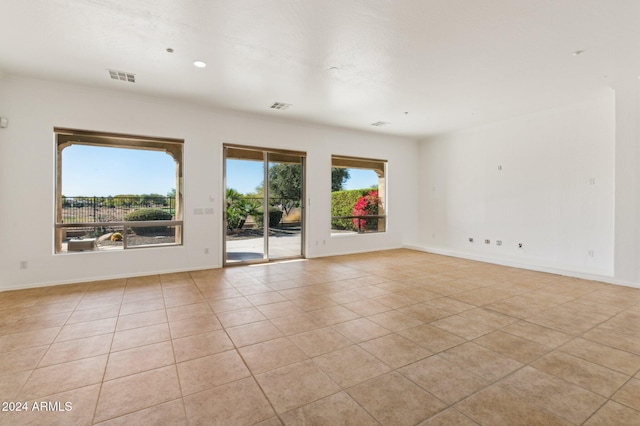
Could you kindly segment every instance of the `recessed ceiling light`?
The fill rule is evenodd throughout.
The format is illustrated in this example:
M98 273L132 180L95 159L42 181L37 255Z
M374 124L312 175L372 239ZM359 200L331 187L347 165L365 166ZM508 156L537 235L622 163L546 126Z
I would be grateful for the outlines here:
M172 48L167 48L166 51L168 53L173 53L174 51L174 49Z
M203 61L199 60L195 60L193 63L194 66L200 68L204 68L208 65Z
M578 56L584 53L584 50L577 50L573 52L572 53L573 56Z

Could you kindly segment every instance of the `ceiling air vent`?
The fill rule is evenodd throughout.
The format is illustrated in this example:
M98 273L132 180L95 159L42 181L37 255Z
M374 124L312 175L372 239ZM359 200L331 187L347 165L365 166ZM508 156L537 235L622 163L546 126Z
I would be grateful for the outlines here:
M112 70L108 70L111 79L124 81L128 82L135 83L135 74L121 71Z
M376 127L380 127L385 126L389 124L391 124L390 123L382 121L378 121L371 124L371 125Z
M289 104L281 102L274 102L270 107L271 109L280 110L285 110L289 109L292 105L293 104Z

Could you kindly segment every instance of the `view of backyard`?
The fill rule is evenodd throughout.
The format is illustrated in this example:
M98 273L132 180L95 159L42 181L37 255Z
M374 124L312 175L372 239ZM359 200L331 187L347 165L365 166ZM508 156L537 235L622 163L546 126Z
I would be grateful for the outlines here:
M57 154L57 168L55 234L55 253L95 250L108 250L182 244L182 219L181 194L174 189L181 186L182 166L182 141L121 135L103 134L65 129L60 129L56 132ZM108 173L104 172L108 164Z
M179 182L176 178L182 174L179 153L170 142L152 144L152 149L127 140L115 140L113 147L72 142L62 138L58 140L60 161L56 223L56 252L123 249L135 247L182 244L182 208L173 188L165 196L152 190ZM227 185L225 200L226 250L232 256L262 256L267 247L275 259L278 249L283 257L300 255L302 241L303 191L303 168L295 155L280 153L265 163L236 147L236 158L228 158L226 167ZM384 232L386 227L384 180L385 161L332 156L331 181L331 234ZM105 180L99 164L113 164L109 178ZM265 198L265 168L268 175L268 199ZM153 191L137 192L136 188L148 188ZM87 192L98 195L87 196ZM84 194L71 196L63 194Z
M87 250L96 249L118 249L125 248L125 243L129 247L165 244L174 244L176 240L176 230L174 226L162 225L137 224L130 226L123 222L157 221L172 221L175 215L176 207L176 200L174 195L144 194L146 195L119 195L107 197L88 197L84 196L62 197L62 222L65 226L61 228L63 233L62 237L63 251Z
M241 154L237 154L239 158L227 159L226 220L225 256L226 262L253 261L300 256L302 249L302 228L303 170L300 164L292 162L288 163L268 162L269 191L267 200L264 193L264 171L267 165L258 159L252 160L243 159ZM384 200L378 189L380 182L384 181L384 174L361 168L332 167L331 172L331 235L355 234L381 232L385 231ZM234 175L234 171L241 168L250 172L243 175ZM268 234L266 236L264 223L268 215ZM353 189L353 183L360 185L360 189ZM236 189L233 185L238 185L244 192ZM345 188L348 182L351 183L349 190ZM251 181L256 188L251 190ZM253 173L252 181L247 177ZM349 182L355 174L354 182ZM264 208L265 201L269 206Z

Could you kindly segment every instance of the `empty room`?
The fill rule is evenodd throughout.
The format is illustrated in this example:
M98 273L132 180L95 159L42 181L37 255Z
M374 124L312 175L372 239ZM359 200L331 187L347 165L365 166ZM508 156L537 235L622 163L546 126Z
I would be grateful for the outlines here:
M3 0L0 9L0 216L0 424L134 425L640 425L640 18L640 2L629 0L487 0L325 1Z

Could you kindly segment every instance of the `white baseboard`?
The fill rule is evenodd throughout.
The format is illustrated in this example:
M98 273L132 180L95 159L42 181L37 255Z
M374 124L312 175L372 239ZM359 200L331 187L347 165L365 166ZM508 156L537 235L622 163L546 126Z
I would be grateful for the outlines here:
M72 284L85 283L96 281L100 281L122 279L146 276L168 274L172 273L189 272L210 269L217 269L221 267L221 265L208 265L210 266L176 269L158 270L151 272L147 272L119 274L104 276L66 280L49 281L45 282L31 283L24 285L11 286L1 289L0 292L36 288L47 287Z
M393 250L405 248L402 244L397 246L385 247L376 247L369 249L363 250L337 251L333 251L330 253L322 253L311 255L307 255L306 258L310 259L348 255L375 252L380 251Z
M356 250L317 254L305 257L309 259L356 254L404 248L418 251L466 259L488 263L554 274L636 288L640 288L640 283L626 281L617 279L611 276L573 271L555 267L527 263L518 261L481 256L472 253L468 253L452 250L413 244L405 244L400 246L386 247L376 247L369 250ZM218 269L223 265L208 265L206 266L177 269L157 270L150 272L119 274L80 279L52 281L13 286L3 288L0 292L33 288L107 280L122 279L144 276L167 274L171 273L188 272L210 269Z
M626 281L617 279L613 276L575 271L565 269L552 266L533 264L516 260L504 259L483 256L475 254L453 250L412 244L405 244L403 247L408 249L436 254L478 261L488 263L530 270L583 279L636 288L640 288L640 283Z

